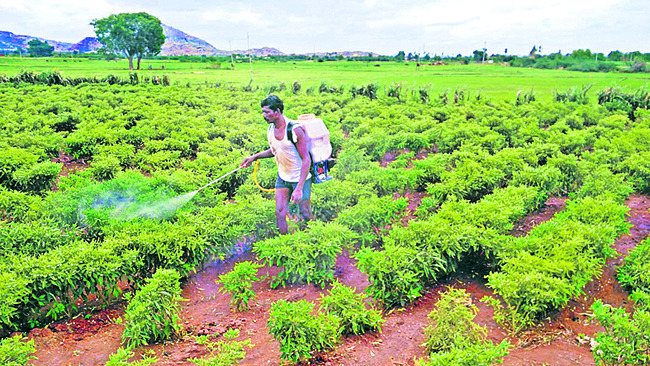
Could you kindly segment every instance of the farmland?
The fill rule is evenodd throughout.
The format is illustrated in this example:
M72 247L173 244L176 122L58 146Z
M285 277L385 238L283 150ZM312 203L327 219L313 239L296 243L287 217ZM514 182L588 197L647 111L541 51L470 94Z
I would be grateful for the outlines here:
M647 362L648 276L647 267L650 179L650 120L648 74L619 74L517 69L494 65L417 66L394 63L253 63L215 69L206 65L168 61L130 76L123 62L30 60L3 58L0 67L8 82L1 83L0 232L3 242L0 264L0 325L3 338L18 330L26 333L36 349L34 364L103 364L130 345L131 350L160 364L195 364L227 345L245 347L244 365L302 361L325 364L449 364L444 360L484 359L486 365L503 358L505 364L591 364L627 357L623 363L643 364ZM332 181L313 187L314 222L307 225L291 221L291 235L276 236L273 196L256 188L251 168L236 173L182 202L177 199L237 167L244 157L268 147L258 102L271 92L284 99L288 118L314 112L327 124L338 164ZM144 339L137 325L158 322L157 313L143 311L146 301L160 293L175 294L165 307L178 315L163 319L160 333ZM250 282L254 301L236 302L226 289L226 273ZM256 176L262 186L272 187L276 174L273 162L263 161ZM65 78L88 78L75 85L44 85L39 80L61 81ZM313 336L293 339L283 326L289 323ZM151 83L166 76L169 83ZM306 351L294 344L311 345Z
M174 83L200 85L207 83L217 83L242 86L251 83L260 87L282 83L288 87L295 81L299 81L305 90L309 87L319 87L322 82L334 85L358 85L376 82L386 88L395 83L400 83L406 88L412 89L425 88L435 94L462 88L473 94L481 93L492 98L513 99L518 91L534 92L540 100L549 101L555 91L591 85L596 91L616 84L630 92L650 82L648 73L589 73L559 70L546 70L506 67L495 64L446 65L417 67L415 62L404 63L386 62L352 62L344 61L320 63L304 61L274 62L261 61L236 63L233 71L229 62L218 63L206 62L184 62L173 60L143 60L142 69L137 71L140 77L167 74ZM0 59L0 74L13 75L25 70L36 72L57 70L67 76L103 76L111 74L121 77L128 77L128 60L109 61L63 58L24 58L6 57Z

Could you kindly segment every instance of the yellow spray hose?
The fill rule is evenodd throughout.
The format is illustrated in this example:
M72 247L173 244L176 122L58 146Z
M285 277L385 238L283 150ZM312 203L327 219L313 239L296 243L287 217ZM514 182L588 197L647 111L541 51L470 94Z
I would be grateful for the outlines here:
M261 186L258 181L256 175L258 168L259 162L261 161L257 160L255 165L253 174L254 178L254 181L257 187L261 190L265 192L275 192L275 188L271 189L266 189Z

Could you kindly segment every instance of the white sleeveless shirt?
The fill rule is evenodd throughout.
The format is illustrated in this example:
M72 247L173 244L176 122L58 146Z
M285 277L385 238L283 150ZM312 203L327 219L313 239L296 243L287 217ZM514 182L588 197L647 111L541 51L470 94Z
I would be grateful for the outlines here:
M276 140L274 133L274 125L271 123L267 131L267 138L272 152L278 168L278 174L280 178L287 182L295 182L293 183L299 182L302 163L302 159L299 154L294 143L288 139L287 130L290 121L293 123L293 130L292 134L295 141L297 138L295 132L296 127L301 125L295 121L291 121L285 117L286 125L285 124L284 136L282 140ZM311 175L309 172L306 179L310 179Z

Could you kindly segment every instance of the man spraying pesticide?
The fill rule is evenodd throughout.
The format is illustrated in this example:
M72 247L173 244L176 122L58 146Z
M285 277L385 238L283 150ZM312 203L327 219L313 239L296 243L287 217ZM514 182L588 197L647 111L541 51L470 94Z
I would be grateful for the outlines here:
M270 124L266 134L270 148L245 158L239 168L250 166L255 160L274 157L278 168L278 175L275 186L275 207L276 221L280 234L287 234L288 230L287 221L287 209L289 202L298 203L300 214L305 221L313 220L310 200L312 181L318 182L331 179L327 174L327 161L331 152L331 145L329 145L329 134L322 121L318 120L327 134L326 144L320 142L325 139L320 136L310 136L308 133L307 122L314 120L313 115L307 115L303 120L293 121L283 115L284 103L280 98L272 94L261 101L262 116ZM324 159L314 156L315 147L317 147ZM312 174L312 156L315 163L314 178Z

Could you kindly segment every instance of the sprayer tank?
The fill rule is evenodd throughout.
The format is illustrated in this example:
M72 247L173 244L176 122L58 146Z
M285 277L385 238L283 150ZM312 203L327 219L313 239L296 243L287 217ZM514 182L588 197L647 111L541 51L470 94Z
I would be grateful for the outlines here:
M327 160L331 156L332 150L330 139L330 135L328 129L320 118L316 118L314 114L305 114L298 116L298 123L303 126L310 139L311 143L310 149L313 161L318 162Z

